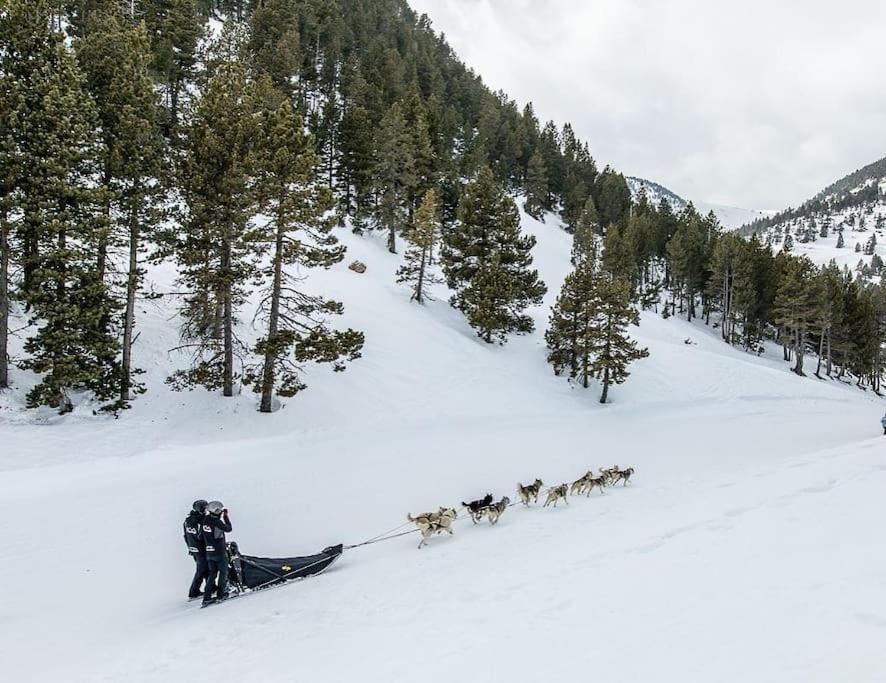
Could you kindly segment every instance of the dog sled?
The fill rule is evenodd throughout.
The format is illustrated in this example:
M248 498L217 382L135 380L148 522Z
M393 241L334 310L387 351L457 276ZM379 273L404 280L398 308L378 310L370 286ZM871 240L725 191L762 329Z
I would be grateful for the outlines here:
M230 542L228 546L230 599L242 596L320 574L336 562L342 555L344 548L342 544L331 546L314 555L282 558L269 558L242 554L236 542Z

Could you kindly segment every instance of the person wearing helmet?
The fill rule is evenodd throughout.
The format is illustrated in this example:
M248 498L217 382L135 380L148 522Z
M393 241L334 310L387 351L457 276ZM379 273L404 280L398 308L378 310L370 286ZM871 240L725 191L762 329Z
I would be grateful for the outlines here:
M203 598L204 605L225 599L227 591L228 567L225 533L230 533L232 529L227 510L220 501L211 501L206 508L206 514L202 522L202 536L205 544L208 569L208 576Z
M185 519L183 525L184 539L190 555L195 561L195 572L188 595L189 599L194 599L204 594L201 588L203 581L208 577L208 569L205 544L202 533L202 525L208 501L198 500L193 502L192 509Z

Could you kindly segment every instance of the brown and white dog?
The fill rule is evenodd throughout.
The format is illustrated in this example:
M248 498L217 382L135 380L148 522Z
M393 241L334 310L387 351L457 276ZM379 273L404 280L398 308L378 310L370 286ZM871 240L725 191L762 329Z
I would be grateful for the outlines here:
M481 515L485 515L491 524L495 525L503 514L510 504L510 499L505 496L499 502L489 505L482 509Z
M627 484L634 473L634 469L632 467L628 467L628 468L624 470L620 470L616 472L613 478L613 483L617 483L619 481L623 482L623 486Z
M544 506L545 507L552 503L555 508L558 502L561 498L568 505L567 495L568 489L568 484L565 483L558 486L549 488Z
M524 486L520 483L517 484L517 493L524 506L528 506L531 500L537 503L540 490L543 485L542 480L537 478L533 483L527 486Z
M582 493L589 484L589 481L594 477L592 470L585 474L585 475L573 482L570 488L570 494L573 495Z
M440 507L437 512L422 513L414 517L409 513L407 516L408 521L415 523L422 537L418 547L420 549L426 544L429 538L433 535L446 532L453 536L452 525L453 521L457 518L457 512L451 508Z
M620 470L618 465L614 465L613 467L609 468L600 468L600 472L605 480L606 485L613 483L616 475Z
M586 495L589 497L595 487L599 487L601 494L604 493L604 488L607 484L607 479L603 474L598 477L590 476L587 481L587 486Z

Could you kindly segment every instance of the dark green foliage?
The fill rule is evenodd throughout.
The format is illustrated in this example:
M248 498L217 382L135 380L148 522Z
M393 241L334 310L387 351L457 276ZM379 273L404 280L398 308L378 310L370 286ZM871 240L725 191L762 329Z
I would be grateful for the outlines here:
M601 232L598 214L592 196L588 196L580 217L576 224L573 234L572 261L574 265L585 258L592 257L596 259L597 239Z
M37 330L24 344L28 355L20 365L42 375L41 381L28 395L28 406L49 405L64 413L72 409L72 391L89 390L102 400L110 397L115 389L118 345L113 335L99 323L114 314L114 304L97 268L96 253L107 224L101 210L105 194L97 187L101 142L96 135L96 111L86 91L83 75L61 36L50 30L48 2L13 2L2 16L0 31L5 49L4 72L15 80L8 120L14 120L17 136L10 187L20 213L18 241L24 245L22 297L29 312L29 323Z
M436 194L432 188L427 193L415 216L415 226L408 237L410 244L404 257L404 263L397 271L397 283L407 283L412 291L411 299L421 304L429 297L427 290L430 286L442 282L441 278L431 270L431 262L440 237L440 230Z
M159 128L159 110L153 82L149 73L150 52L147 32L144 24L132 25L126 16L117 9L93 11L85 22L84 34L77 44L77 56L86 75L87 86L96 104L104 143L100 174L107 201L106 209L109 220L106 232L100 235L98 247L98 269L100 279L106 280L108 249L125 244L129 255L125 283L112 283L123 287L122 353L118 407L125 407L132 390L140 391L143 387L133 384L132 376L138 372L132 368L131 351L135 321L135 303L143 273L138 260L144 241L159 218L164 147ZM103 319L102 326L106 327L109 321Z
M601 403L606 403L610 386L623 383L629 375L628 368L633 361L648 356L648 351L637 347L627 334L627 326L639 324L639 314L631 303L631 287L628 281L600 272L592 258L580 260L574 270L566 279L556 304L552 310L549 327L545 336L549 351L548 360L554 367L555 374L559 375L566 371L571 379L576 379L587 388L592 377L598 378L602 384Z
M175 235L174 249L179 266L180 278L189 290L182 312L184 320L182 334L193 354L192 370L177 372L171 384L177 388L199 383L210 389L222 388L225 396L232 396L235 377L234 356L242 357L244 352L234 333L235 314L244 297L244 285L254 270L254 260L245 237L249 221L254 212L256 199L251 187L252 144L256 141L254 115L255 101L242 64L236 61L222 61L218 66L194 112L187 130L185 151L179 171L187 211L181 232Z
M378 200L375 215L376 226L388 233L387 243L389 252L396 253L396 236L404 231L408 223L408 209L407 202L418 181L415 152L412 141L400 103L395 103L390 109L381 123L375 142L375 166L373 170Z
M254 385L261 394L260 412L272 412L274 392L289 398L305 388L299 363L310 361L332 364L337 372L345 369L345 361L359 358L364 335L353 330L339 331L328 328L327 317L343 313L342 303L300 291L298 279L286 267L311 268L328 268L342 260L345 250L331 233L333 223L327 213L334 203L332 192L317 179L318 155L314 152L312 140L303 133L298 114L289 100L276 96L268 79L259 85L255 94L259 109L253 158L258 209L271 220L251 230L246 237L256 255L269 255L269 262L259 272L265 291L256 316L266 323L267 333L256 343L255 352L263 361L259 364L246 366L243 384Z
M629 212L631 205L631 194L624 176L607 167L597 178L594 194L596 205L602 225L606 228L611 225L619 223Z
M595 319L600 277L595 258L591 256L577 261L574 271L566 277L559 296L550 316L548 329L545 334L548 351L548 362L552 364L556 376L566 371L571 379L578 379L586 389L592 377L593 327Z
M804 374L803 366L806 338L815 323L820 303L820 285L815 276L815 267L806 257L798 258L787 256L781 269L779 283L774 304L773 321L780 329L780 339L786 348L792 349L796 356L796 363L792 371L800 375Z
M639 348L636 343L627 335L627 326L632 325L639 325L639 314L631 304L631 288L628 282L619 278L604 278L600 280L597 295L597 309L593 325L592 348L595 358L591 369L600 380L603 387L600 402L606 403L610 386L614 384L621 384L629 377L628 367L634 361L648 356L648 350Z
M484 167L476 180L465 188L459 209L458 225L444 233L442 259L447 282L455 292L451 303L466 314L471 324L485 341L490 342L496 337L503 341L507 333L532 331L533 321L522 312L528 305L540 303L546 289L535 270L528 270L532 263L531 250L535 243L534 237L521 235L518 210L513 200L498 187L491 170Z
M151 45L153 72L163 91L164 127L168 135L178 126L180 101L188 84L195 78L198 60L197 47L203 33L204 18L200 16L196 0L142 0L141 6Z
M530 158L528 165L526 181L526 199L524 207L527 213L538 220L540 220L544 212L550 208L549 201L549 183L544 158L537 149Z

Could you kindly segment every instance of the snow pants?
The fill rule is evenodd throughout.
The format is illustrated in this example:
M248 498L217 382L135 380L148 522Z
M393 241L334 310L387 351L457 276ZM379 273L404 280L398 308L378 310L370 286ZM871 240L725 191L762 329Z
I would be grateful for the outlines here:
M222 599L226 596L228 577L228 563L226 554L220 555L207 555L208 574L204 596L204 601L210 601L213 597L214 592L218 599Z
M193 558L195 562L195 573L190 588L188 598L194 598L202 595L201 588L204 580L207 579L209 572L206 555L194 555Z

